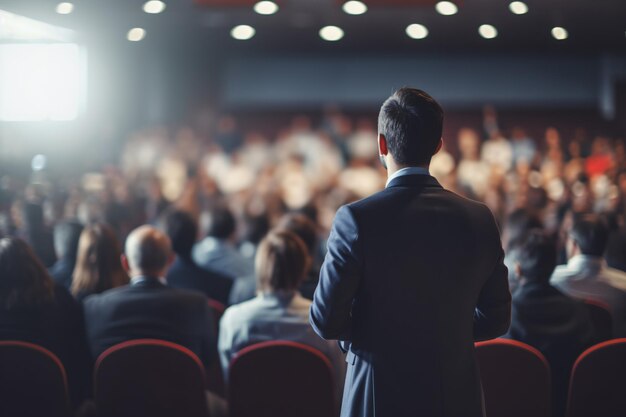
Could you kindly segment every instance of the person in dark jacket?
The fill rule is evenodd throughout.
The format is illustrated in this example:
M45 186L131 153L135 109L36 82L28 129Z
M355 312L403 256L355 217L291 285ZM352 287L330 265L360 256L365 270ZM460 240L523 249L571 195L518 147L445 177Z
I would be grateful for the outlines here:
M92 364L86 341L82 307L69 293L64 287L54 282L31 248L22 239L12 238L2 238L0 242L0 340L17 340L37 344L49 350L58 357L66 369L72 402L77 406L90 394Z
M76 261L79 240L83 227L80 223L73 221L67 221L59 223L55 226L53 232L54 244L57 260L53 266L49 270L50 274L54 280L56 282L69 290L72 283L72 276Z
M585 305L569 297L550 285L550 277L555 268L557 256L556 242L542 231L534 228L519 243L515 267L518 285L513 293L511 326L505 337L526 343L536 348L544 354L551 367L553 388L553 408L556 416L563 415L564 411L570 370L577 357L597 340L591 319Z

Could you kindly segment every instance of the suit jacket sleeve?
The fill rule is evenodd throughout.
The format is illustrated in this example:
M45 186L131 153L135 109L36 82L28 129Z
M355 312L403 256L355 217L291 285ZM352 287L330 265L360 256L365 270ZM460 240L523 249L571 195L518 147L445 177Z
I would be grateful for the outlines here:
M356 294L362 274L362 253L357 223L349 207L344 205L337 212L328 241L328 250L320 272L320 280L314 295L314 299L310 311L310 322L317 334L326 339L350 340L352 304Z
M489 228L494 231L491 238L497 243L497 249L499 253L496 263L490 275L483 286L479 295L476 308L474 314L474 340L479 341L491 339L498 337L506 333L509 327L511 318L511 296L508 284L508 270L504 263L504 252L501 246L498 229L494 219L489 211L490 222L491 224Z

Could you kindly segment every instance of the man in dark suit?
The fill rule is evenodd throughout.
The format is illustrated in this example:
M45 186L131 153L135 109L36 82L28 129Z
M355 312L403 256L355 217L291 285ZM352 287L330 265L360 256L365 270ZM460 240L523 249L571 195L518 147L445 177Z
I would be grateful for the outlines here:
M183 345L195 353L206 366L216 355L216 332L212 315L207 303L207 298L198 292L175 289L165 286L163 278L173 257L169 240L166 235L150 226L142 226L132 232L127 238L122 263L131 278L131 283L126 286L115 288L87 298L84 303L87 336L93 357L97 358L103 351L114 345L128 340L146 338L162 339Z
M557 256L556 242L539 229L533 229L517 243L517 254L514 271L518 282L513 293L511 325L505 337L521 341L535 347L544 354L550 365L552 376L554 416L561 416L564 412L570 370L576 359L584 350L596 342L594 327L585 305L563 294L549 283L551 275L555 268Z
M399 90L384 103L379 114L379 152L389 178L385 189L367 198L342 207L337 212L328 242L328 251L323 265L310 314L310 322L319 335L327 339L338 339L347 350L348 365L341 416L407 417L426 416L474 417L483 415L482 391L474 353L474 341L494 338L507 332L510 319L510 296L499 233L493 216L485 205L465 199L442 188L428 172L429 160L441 147L443 111L431 96L420 90L405 88Z
M176 259L167 272L166 279L168 286L199 291L203 293L208 297L228 306L229 296L233 282L231 278L215 271L198 267L193 260L191 254L198 232L197 224L190 214L182 211L171 211L166 214L163 220L163 227L172 243L172 249L176 255Z

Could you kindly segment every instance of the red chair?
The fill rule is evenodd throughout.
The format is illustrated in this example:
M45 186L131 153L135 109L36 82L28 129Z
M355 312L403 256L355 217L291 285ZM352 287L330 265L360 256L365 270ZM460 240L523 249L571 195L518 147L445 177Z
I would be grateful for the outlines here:
M41 417L64 417L70 415L70 406L66 374L63 366L59 359L51 352L40 346L30 343L18 341L1 341L0 346L0 416Z
M567 411L567 417L614 417L626 415L626 338L621 338L608 341L598 344L588 349L580 355L573 367L570 383Z
M547 360L538 350L526 344L505 338L476 343L476 355L480 372L485 400L486 414L490 417L549 417L551 413L551 387L550 370Z
M207 379L206 384L208 390L224 398L226 394L224 377L219 355L216 350L216 355L212 359L211 364L206 370ZM226 307L221 303L212 299L208 299L208 304L213 314L215 328L217 332L215 336L219 336L219 323Z
M584 301L594 326L598 341L605 341L613 338L613 321L609 306L607 304L594 300L586 299Z
M182 416L189 417L208 417L207 399L204 387L205 378L203 365L196 355L185 347L166 341L150 339L139 339L118 344L104 351L96 361L94 384L96 406L101 417L135 417L139 416L162 417Z
M335 415L335 408L333 375L330 362L323 354L310 346L288 341L271 341L252 345L238 352L230 363L228 393L230 417L256 417L261 416L284 417L331 417Z

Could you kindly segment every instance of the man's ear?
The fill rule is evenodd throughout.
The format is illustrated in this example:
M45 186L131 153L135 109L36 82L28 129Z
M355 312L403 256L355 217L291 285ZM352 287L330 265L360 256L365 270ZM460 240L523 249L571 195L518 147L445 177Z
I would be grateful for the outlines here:
M129 266L128 259L125 254L123 254L120 256L120 260L123 268L127 273L130 272L130 268Z
M433 154L434 155L438 153L442 148L443 146L443 140L444 139L440 138L439 142L435 151Z
M388 152L387 141L384 135L379 133L378 137L378 141L379 155L387 156Z

